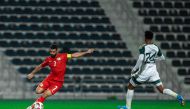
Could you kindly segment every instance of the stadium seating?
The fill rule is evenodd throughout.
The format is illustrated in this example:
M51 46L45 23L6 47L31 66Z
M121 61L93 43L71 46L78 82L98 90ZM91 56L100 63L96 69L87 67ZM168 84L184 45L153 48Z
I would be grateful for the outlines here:
M54 42L58 44L61 49L61 52L68 52L70 53L87 49L88 48L96 48L95 54L79 59L75 59L69 60L67 68L64 87L59 91L71 93L75 92L104 93L121 93L126 92L127 88L126 87L130 75L131 67L135 65L136 60L132 56L131 51L127 49L127 44L122 41L120 34L117 33L115 28L112 24L97 0L26 0L0 0L0 47L5 49L4 54L9 57L10 61L22 75L24 83L25 81L30 85L32 89L35 89L37 83L43 80L49 72L49 68L44 68L38 73L34 79L30 81L26 79L26 75L33 70L35 66L41 63L45 57L49 55L49 46ZM137 89L137 93L155 92L153 87L142 87Z
M189 19L190 13L189 9L190 7L190 2L187 0L180 0L182 1L174 0L162 0L158 1L152 0L133 0L133 7L134 7L138 10L138 14L142 17L145 24L150 26L150 30L151 30L156 33L156 40L160 42L160 47L166 51L166 55L170 60L171 58L172 64L173 66L178 69L177 71L178 75L183 77L185 85L189 85L190 83L189 81L190 79L186 76L190 74L189 73L190 59L189 61L190 53L190 42L189 44L190 38L190 17Z

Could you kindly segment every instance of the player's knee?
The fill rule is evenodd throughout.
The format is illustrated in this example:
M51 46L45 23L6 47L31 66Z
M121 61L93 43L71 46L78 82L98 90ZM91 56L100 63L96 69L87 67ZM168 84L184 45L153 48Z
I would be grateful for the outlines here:
M159 90L160 93L163 94L163 90Z
M35 94L39 94L43 93L43 90L41 90L37 88L35 92L37 93Z
M128 89L133 90L136 88L130 83L129 82Z
M43 95L45 96L43 97L47 97L46 98L53 95L51 91L50 90L46 90Z
M158 90L162 95L164 91L164 89L163 88L159 88Z
M157 85L157 90L161 93L163 94L164 93L164 89L163 85L159 85L158 87Z
M50 91L49 93L48 91L47 96L52 96L53 95Z

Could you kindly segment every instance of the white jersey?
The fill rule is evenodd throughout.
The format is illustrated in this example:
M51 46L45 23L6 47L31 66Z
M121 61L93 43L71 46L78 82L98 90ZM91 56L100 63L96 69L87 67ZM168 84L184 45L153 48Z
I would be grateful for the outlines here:
M160 49L154 44L150 44L146 45L143 45L139 50L140 54L144 54L144 64L151 63L151 64L155 64L155 60L157 57L161 57L162 55L162 53Z
M159 74L158 74L155 62L156 59L163 56L161 50L154 44L149 44L145 45L144 43L144 45L140 47L139 52L142 57L143 55L143 60L140 65L140 66L137 65L137 64L140 64L138 63L136 64L136 68L137 67L140 67L138 72L137 75L134 76L130 81L132 85L137 86L135 85L140 84L146 82L150 82L156 84L154 85L158 85L162 84L160 80Z

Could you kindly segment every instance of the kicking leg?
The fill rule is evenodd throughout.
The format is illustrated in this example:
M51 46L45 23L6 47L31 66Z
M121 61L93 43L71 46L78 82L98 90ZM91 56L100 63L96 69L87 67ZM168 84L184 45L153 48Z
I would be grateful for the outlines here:
M47 97L49 97L55 94L62 86L62 81L60 84L58 81L57 85L55 84L51 85L47 90L45 90L41 97L39 97L36 101L36 102L40 102L43 103ZM58 83L59 83L59 84L58 85Z
M39 102L43 103L47 97L52 96L52 94L50 90L48 89L46 90L45 90L41 97L40 97L34 102ZM35 105L32 104L31 106L27 107L27 109L33 109L31 108Z
M184 106L185 102L184 104L184 100L182 96L177 94L178 93L176 93L169 89L164 89L163 85L160 85L156 87L160 93L165 94L171 96L175 98L179 101L182 106Z
M48 89L46 90L45 90L41 97L39 97L36 101L36 102L40 102L43 103L47 97L52 96L52 94L50 90Z
M35 92L37 93L35 94L44 94L50 85L48 79L47 78L43 80L37 87ZM46 99L42 96L41 96L34 102L39 102L43 103L45 100ZM32 105L27 108L27 109L31 109L33 104Z
M45 89L39 86L36 88L36 94L42 94L45 90ZM44 102L44 100L45 100L42 96L38 98L35 102ZM27 107L27 109L32 109L33 103L32 105Z
M41 94L43 95L39 97L35 102L39 102L43 103L45 100L46 96L44 95L47 95L47 90L49 89L46 89L50 86L49 85L47 80L45 80L41 83L40 83L36 89L36 94Z

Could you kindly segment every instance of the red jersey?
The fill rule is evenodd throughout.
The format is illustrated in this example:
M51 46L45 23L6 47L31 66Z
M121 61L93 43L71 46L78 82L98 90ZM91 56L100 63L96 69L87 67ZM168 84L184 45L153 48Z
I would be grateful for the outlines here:
M58 53L55 58L50 57L52 56L47 57L41 65L43 66L41 67L44 67L48 65L50 67L51 71L49 75L48 74L48 79L59 81L64 81L64 77L66 69L66 67L67 59L70 58L70 54L64 53Z

